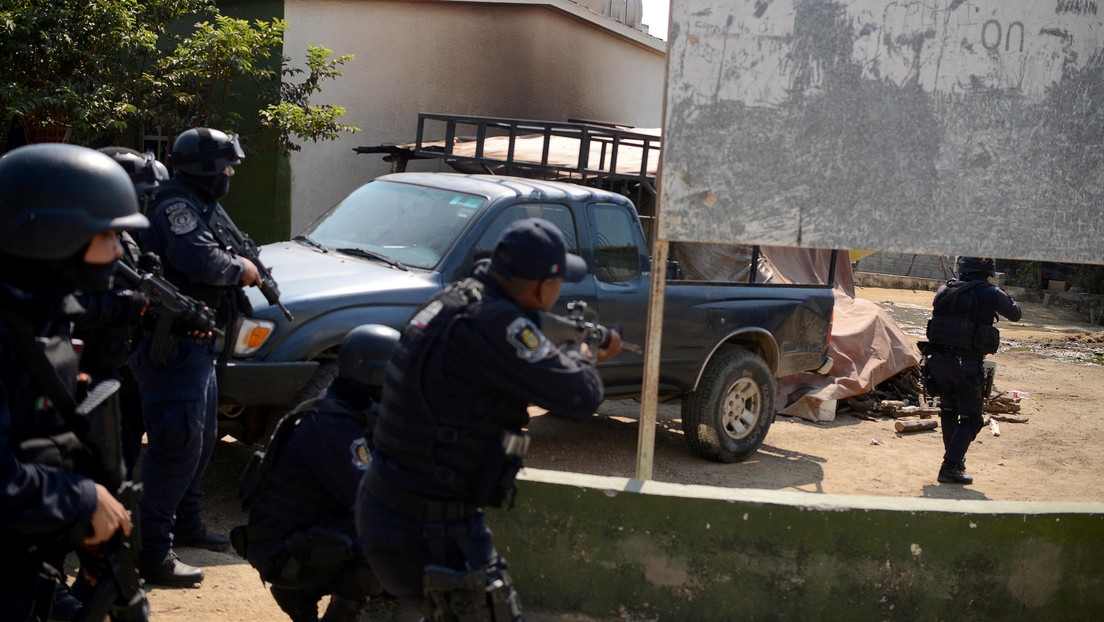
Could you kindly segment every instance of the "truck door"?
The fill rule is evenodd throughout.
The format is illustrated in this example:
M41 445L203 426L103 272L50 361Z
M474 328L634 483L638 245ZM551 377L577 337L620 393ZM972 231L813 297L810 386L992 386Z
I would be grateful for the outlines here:
M620 321L623 340L644 346L650 282L649 262L646 243L637 217L631 206L612 203L592 203L587 206L587 226L592 256L587 258L598 300L590 306L599 313L598 322L612 328ZM603 378L607 389L620 385L639 386L644 355L626 351L601 365Z
M563 232L568 244L569 252L585 256L579 246L579 231L573 211L567 205L556 203L523 203L509 206L495 216L488 227L480 236L473 249L473 260L478 261L492 256L496 243L504 229L512 222L527 218L542 218L553 223ZM566 314L566 302L573 300L585 300L589 306L595 305L595 288L593 280L589 276L579 283L563 283L560 299L552 310L553 313Z

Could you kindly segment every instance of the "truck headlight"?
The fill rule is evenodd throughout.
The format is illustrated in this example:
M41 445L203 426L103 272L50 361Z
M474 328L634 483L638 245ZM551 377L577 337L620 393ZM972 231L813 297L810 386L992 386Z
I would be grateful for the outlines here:
M272 321L250 318L244 318L237 336L233 351L234 356L245 357L253 354L265 343L273 331L275 325Z

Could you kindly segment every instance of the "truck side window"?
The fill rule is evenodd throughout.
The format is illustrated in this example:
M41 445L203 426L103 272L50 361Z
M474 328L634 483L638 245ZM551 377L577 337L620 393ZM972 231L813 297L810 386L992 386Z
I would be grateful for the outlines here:
M567 206L559 204L520 204L509 207L497 216L475 245L473 249L473 261L490 258L493 253L495 244L503 231L509 224L517 220L528 218L541 218L549 221L556 225L564 234L569 246L569 252L578 254L578 242L577 231L571 211Z
M600 281L613 283L629 281L638 277L642 273L639 247L634 236L637 226L636 221L623 206L607 204L592 204L589 208L595 258L594 274Z

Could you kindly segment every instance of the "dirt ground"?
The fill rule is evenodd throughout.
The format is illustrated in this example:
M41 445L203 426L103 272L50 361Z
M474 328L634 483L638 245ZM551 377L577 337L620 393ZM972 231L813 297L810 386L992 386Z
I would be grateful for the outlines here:
M940 485L935 478L943 450L939 430L907 434L895 433L892 419L866 421L844 413L828 424L778 417L757 455L739 465L706 462L691 454L681 434L678 404L661 405L655 446L654 477L658 481L816 493L1013 501L1104 501L1104 451L1104 416L1100 412L1104 394L1104 327L1087 324L1084 317L1068 309L1025 302L1022 322L1001 322L1002 349L990 359L997 361L996 391L1026 391L1021 407L1027 423L999 422L999 436L984 428L968 453L968 471L976 478L973 486ZM631 478L635 470L638 403L624 401L605 403L594 420L578 423L543 415L534 417L530 427L533 440L528 466ZM173 589L150 586L148 592L154 620L189 622L212 620L285 620L253 569L233 554L179 549L183 561L207 567L207 579L199 588ZM253 449L227 438L221 443L207 477L206 517L211 526L224 532L244 519L236 503L235 481ZM882 305L911 337L921 337L934 292L859 288L856 295ZM361 620L418 620L412 612L391 606L377 606L362 615ZM534 622L566 619L529 614ZM523 573L527 560L510 560Z

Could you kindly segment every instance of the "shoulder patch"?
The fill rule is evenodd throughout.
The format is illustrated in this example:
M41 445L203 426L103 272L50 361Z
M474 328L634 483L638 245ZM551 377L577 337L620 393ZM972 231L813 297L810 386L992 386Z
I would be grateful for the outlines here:
M363 437L359 437L351 443L349 448L352 456L351 463L359 470L366 470L370 462L370 453L365 440Z
M530 363L536 362L545 358L551 349L551 345L545 336L532 321L524 317L519 317L510 323L506 330L506 340L515 348L518 357Z
M182 201L171 204L164 209L165 216L169 223L170 229L174 234L181 235L189 233L197 228L199 224L197 216L194 210L185 202Z

